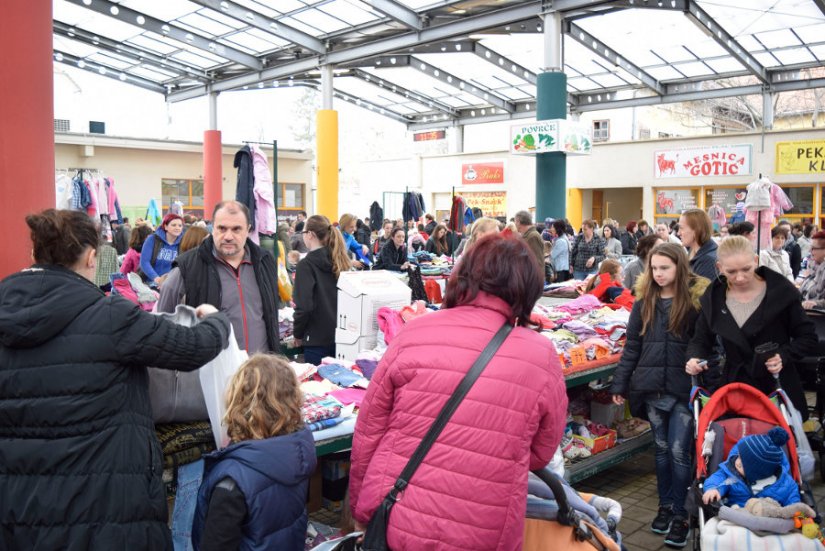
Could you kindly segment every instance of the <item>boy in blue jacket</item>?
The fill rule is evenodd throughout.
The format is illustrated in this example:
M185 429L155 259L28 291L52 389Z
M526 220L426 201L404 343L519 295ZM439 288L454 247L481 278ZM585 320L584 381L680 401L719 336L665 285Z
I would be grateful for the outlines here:
M775 427L766 434L747 436L739 441L731 450L727 461L721 464L716 472L705 481L703 499L704 504L723 499L728 506L736 505L744 507L749 498L771 497L783 506L801 502L797 484L789 474L790 465L782 448L789 440L788 432L780 427Z

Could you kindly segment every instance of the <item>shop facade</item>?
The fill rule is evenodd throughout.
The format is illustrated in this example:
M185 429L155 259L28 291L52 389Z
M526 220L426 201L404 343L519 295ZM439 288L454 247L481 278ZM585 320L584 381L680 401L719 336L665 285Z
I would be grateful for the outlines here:
M785 217L792 221L813 220L822 225L825 218L825 129L724 135L644 141L598 143L589 156L567 156L567 215L576 227L585 219L613 218L622 223L632 220L669 222L677 218L683 209L697 207L707 210L714 205L724 210L727 223L736 214L737 204L744 202L744 188L760 175L766 176L783 188L795 206ZM359 177L360 194L349 199L342 196L342 209L360 214L373 201L384 202L385 216L393 218L393 206L407 189L422 192L429 212L448 214L453 193L489 206L509 219L519 210L535 208L535 156L510 155L506 150L446 155L418 156L411 159L367 162L361 166Z

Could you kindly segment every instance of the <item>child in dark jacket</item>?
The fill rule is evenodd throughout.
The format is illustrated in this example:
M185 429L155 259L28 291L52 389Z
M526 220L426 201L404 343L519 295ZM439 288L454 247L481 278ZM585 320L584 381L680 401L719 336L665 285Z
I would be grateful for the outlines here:
M315 446L312 434L303 424L301 409L303 398L294 373L284 357L258 354L246 361L234 375L227 390L227 409L224 419L231 442L229 447L206 456L203 482L199 490L191 541L195 551L254 549L303 550L308 521L305 503L310 478L316 466Z
M684 368L687 347L698 312L699 301L709 281L690 273L688 257L683 247L668 242L655 246L648 256L646 271L637 279L636 300L629 318L626 344L610 389L615 403L621 405L631 391L643 401L654 433L659 511L651 526L653 532L666 535L665 543L675 546L685 546L689 535L685 500L691 480L692 416L688 408L691 381Z
M727 506L737 505L743 508L749 499L769 497L775 500L782 506L794 504L801 501L797 485L790 474L790 464L782 448L789 440L788 432L780 427L774 427L765 435L753 435L743 438L731 449L727 461L719 465L719 469L704 482L703 502L706 504L722 499Z

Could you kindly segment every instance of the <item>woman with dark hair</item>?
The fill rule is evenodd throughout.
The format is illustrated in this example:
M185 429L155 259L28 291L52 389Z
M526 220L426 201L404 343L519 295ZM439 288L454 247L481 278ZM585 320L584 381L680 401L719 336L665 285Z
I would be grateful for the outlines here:
M407 255L404 232L403 228L392 228L389 240L382 249L375 263L374 269L379 270L405 271L410 265Z
M438 224L427 242L425 249L428 253L433 253L439 256L444 255L448 256L452 254L452 249L447 234L447 228L442 224Z
M390 344L371 381L355 426L350 477L350 500L356 526L365 527L452 392L497 331L505 322L516 326L469 391L431 453L425 459L391 511L388 529L388 546L393 549L426 549L436 540L440 550L512 550L521 549L528 470L545 467L558 447L566 421L567 401L561 368L554 345L528 327L530 314L543 289L542 273L536 269L534 255L521 238L492 235L483 238L467 251L449 280L442 309L408 323Z
M3 498L0 502L0 549L99 549L172 550L172 540L167 524L168 511L162 479L162 452L155 433L148 391L147 365L192 372L216 357L227 344L230 327L228 319L209 304L195 309L202 321L193 327L181 326L161 316L153 316L120 296L107 296L92 283L96 271L98 231L84 212L51 209L25 217L33 244L34 265L0 282L0 404L0 434L2 439Z
M146 224L139 225L132 231L129 242L129 249L126 254L121 267L121 273L125 275L134 272L138 272L140 268L140 258L143 245L146 240L152 233L152 229Z
M660 243L663 242L659 236L654 234L644 236L638 240L635 252L636 258L625 266L623 270L624 276L624 287L631 290L635 294L634 289L637 279L644 271L650 250Z
M636 247L638 240L637 236L635 234L637 226L636 222L632 220L626 224L625 231L621 233L619 237L622 247L622 255L631 255L635 254Z
M306 220L303 232L303 240L310 252L297 264L293 297L295 305L294 322L294 346L304 346L304 358L307 363L318 365L324 357L335 355L335 335L337 307L337 280L341 273L351 269L346 243L340 231L332 226L326 217L319 215L313 215Z
M566 223L562 220L555 220L550 227L550 232L554 239L550 256L551 256L556 282L563 282L569 280L571 276L570 269L570 246L566 231Z
M616 260L622 255L622 245L617 236L615 227L611 225L605 225L602 229L602 234L605 244L605 257L609 259Z
M678 225L678 234L683 246L687 248L690 261L690 268L693 273L711 280L717 276L716 261L717 244L712 240L712 223L709 216L703 209L686 209L681 215Z

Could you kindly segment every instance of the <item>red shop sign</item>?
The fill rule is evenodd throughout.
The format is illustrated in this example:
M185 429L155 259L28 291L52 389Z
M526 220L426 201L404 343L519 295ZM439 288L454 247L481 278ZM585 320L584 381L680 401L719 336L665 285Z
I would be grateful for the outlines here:
M481 184L504 184L504 162L487 162L485 163L470 163L462 164L462 185Z

